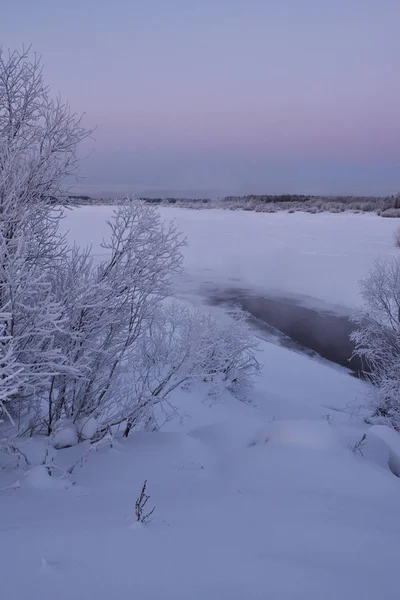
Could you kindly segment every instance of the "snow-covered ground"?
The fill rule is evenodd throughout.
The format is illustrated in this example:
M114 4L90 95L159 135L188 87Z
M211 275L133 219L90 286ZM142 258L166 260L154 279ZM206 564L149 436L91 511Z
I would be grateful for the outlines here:
M50 450L58 468L50 478L40 466L26 473L10 468L0 470L0 488L11 486L19 479L21 487L0 492L0 591L4 600L107 600L118 596L143 600L173 599L286 600L398 600L399 501L400 481L392 472L399 469L398 437L380 426L371 428L351 413L363 395L363 384L343 371L272 344L262 343L259 357L263 370L245 404L227 394L217 399L207 396L204 389L178 392L174 400L182 419L169 421L161 433L138 433L88 454L67 480L58 477L88 449L87 442L66 450ZM292 215L164 209L165 218L174 217L189 239L185 254L187 274L179 283L179 294L194 294L205 281L227 286L231 280L259 289L309 296L325 302L348 306L357 301L357 279L367 270L374 257L396 254L391 242L396 222L363 215ZM101 254L100 240L106 233L104 222L111 209L87 207L70 213L65 222L78 243L92 242L94 254ZM138 528L134 522L134 505L145 478L148 482L149 507L155 506L152 523ZM23 449L37 465L44 459L44 440L27 439ZM355 447L366 431L366 439Z
M186 275L179 283L180 291L197 293L200 285L210 285L248 288L260 293L309 297L310 302L334 304L350 307L358 302L358 280L367 273L376 258L398 256L400 251L394 245L394 233L399 224L398 219L385 219L375 215L339 214L278 213L270 214L239 211L159 208L164 219L174 219L188 239L188 245L184 252ZM107 233L106 219L112 214L112 207L101 206L97 207L84 207L70 212L64 222L63 227L70 229L73 237L80 244L92 243L94 254L102 255L101 240Z

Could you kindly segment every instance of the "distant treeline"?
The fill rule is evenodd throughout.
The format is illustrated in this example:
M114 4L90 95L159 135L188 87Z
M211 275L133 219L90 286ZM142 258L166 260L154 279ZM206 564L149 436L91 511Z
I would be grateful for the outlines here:
M257 195L235 196L227 196L221 199L224 202L229 202L241 200L247 202L273 203L296 202L305 202L317 197L305 195L289 194L283 194L281 195Z
M339 213L343 212L364 213L375 213L384 217L400 217L400 195L380 197L356 196L321 196L290 194L271 195L262 195L227 196L214 200L206 198L191 199L187 198L139 197L143 202L154 205L169 206L173 205L193 209L217 209L240 210L270 213L284 211L292 213L300 211L314 214L324 212ZM116 198L94 198L84 195L79 196L70 196L70 202L74 204L112 205L116 203Z
M150 204L185 204L189 203L204 204L210 203L212 199L204 198L193 199L181 198L176 198L172 197L168 198L153 198L141 197L140 200Z
M120 202L122 201L129 202L129 198L112 197L106 198L92 197L85 195L70 195L69 200L71 204L86 205L114 205L117 201ZM162 197L155 198L151 197L138 197L138 199L146 203L159 205L196 203L201 204L205 204L211 202L211 199L203 198L193 199L169 197L166 198Z
M339 213L348 211L355 213L359 213L374 212L379 215L386 217L400 217L400 195L380 197L356 196L319 196L286 194L284 195L250 195L239 197L226 197L219 201L219 205L226 208L246 210L260 212L270 212L285 211L293 213L299 211L313 213L324 212Z

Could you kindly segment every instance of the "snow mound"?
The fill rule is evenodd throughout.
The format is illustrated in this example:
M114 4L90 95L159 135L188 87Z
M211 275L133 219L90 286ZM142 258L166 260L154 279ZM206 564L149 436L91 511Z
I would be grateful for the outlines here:
M258 419L244 417L227 419L213 424L201 426L189 432L189 435L201 441L210 448L221 453L226 454L245 448L250 437L256 428L260 426L262 422Z
M385 442L389 449L389 458L388 463L391 470L396 476L400 477L400 434L393 429L385 425L374 425L368 429L367 438L370 436L375 436Z
M304 419L298 420L291 420L273 421L263 426L250 441L249 446L262 444L267 442L285 446L296 446L311 449L326 449L334 447L338 443L332 427L325 421L320 421Z
M99 425L97 420L93 417L84 417L76 421L76 426L79 438L82 440L89 440L94 436L98 429Z
M68 480L62 480L53 475L49 468L44 465L38 465L29 470L25 475L24 482L27 486L33 488L43 490L65 489L68 485Z
M146 525L144 523L137 521L135 521L128 527L132 530L138 531L142 531L145 529Z
M51 442L55 449L59 449L71 447L78 443L78 433L77 426L73 423L71 419L65 419L56 424L51 438Z

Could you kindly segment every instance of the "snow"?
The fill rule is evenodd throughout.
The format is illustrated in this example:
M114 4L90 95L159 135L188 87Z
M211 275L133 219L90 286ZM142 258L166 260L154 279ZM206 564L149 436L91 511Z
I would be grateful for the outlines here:
M134 593L136 598L213 599L222 598L260 600L270 595L282 599L397 599L397 555L400 533L397 515L400 481L390 471L383 450L385 442L369 434L374 428L353 419L345 410L362 392L362 384L341 371L271 344L263 344L260 357L265 364L277 365L283 358L287 377L274 366L258 380L254 394L257 402L245 404L228 395L217 401L204 395L204 390L180 391L175 402L187 417L170 423L161 433L133 433L128 439L102 445L97 452L91 452L68 480L73 484L67 489L62 474L92 447L86 442L64 450L52 450L53 463L61 470L50 477L42 464L28 472L19 489L2 492L0 560L2 567L2 594L9 600L94 598L104 600L118 594ZM134 505L145 478L148 482L149 506L156 508L149 525L135 525ZM372 441L372 457L351 452L348 445L360 439L365 430ZM24 451L38 461L45 454L45 440L25 440ZM331 423L324 419L326 398L321 389L324 379L332 401L336 397ZM12 484L21 474L10 471L0 473L1 487ZM280 399L269 395L269 387L276 390L282 382ZM273 414L279 402L280 414L275 420ZM299 391L299 406L294 402Z
M93 417L85 417L80 419L76 421L76 426L80 439L87 440L92 438L96 433L98 428L98 424L97 420Z
M400 478L400 436L397 432L385 425L374 425L368 429L368 437L372 436L376 436L386 444L389 452L389 458L388 462L390 467L395 474Z
M398 600L399 508L400 480L392 473L391 460L399 454L399 435L384 427L367 425L353 409L362 401L363 384L343 370L263 341L258 356L263 370L244 403L227 393L219 398L207 395L207 386L178 391L172 399L182 418L168 421L160 433L133 432L128 439L106 440L97 446L85 441L68 448L46 450L46 439L26 438L22 447L32 464L24 470L10 464L0 471L0 551L1 597L10 600L67 600L130 597L142 600L174 599L287 600ZM205 277L224 286L233 274L248 286L266 286L349 306L356 298L356 282L375 255L392 255L392 221L361 215L276 215L215 211L188 211L168 209L189 236L186 260L187 272L180 291L195 294ZM87 208L69 213L66 219L77 241L91 241L97 254L109 207ZM149 508L156 507L150 523L139 526L135 520L135 502L146 478ZM89 438L97 423L89 422L86 429L77 424L82 436ZM359 453L353 448L366 432L366 439ZM57 434L64 436L71 424L65 422ZM65 476L69 468L76 464L72 474Z
M78 443L78 433L77 426L69 419L64 419L64 420L55 424L53 432L51 436L51 442L54 448L58 449L67 448L73 446Z
M289 420L275 421L260 429L256 434L255 438L250 441L250 446L262 443L271 443L286 446L293 446L317 449L322 449L331 448L334 444L335 440L332 428L326 421L316 421L301 419L296 420Z
M39 490L55 490L66 489L70 484L69 480L64 480L53 474L51 469L44 465L37 465L26 472L23 483L27 486Z
M160 207L160 213L165 220L174 220L187 237L188 245L184 251L186 275L179 283L180 291L197 293L200 286L245 288L270 294L294 296L331 305L340 305L348 308L359 302L358 289L358 280L367 273L374 259L398 256L399 251L394 245L394 234L398 224L398 219L390 219L368 214L318 214L277 212L272 214L241 211L215 210L195 210ZM106 219L111 216L113 208L109 206L86 206L69 212L62 226L71 230L72 237L80 244L91 244L95 255L99 257L105 253L100 244L107 233Z
M50 598L65 600L79 597L104 599L129 591L139 598L206 598L261 599L269 595L284 599L397 598L398 501L399 481L388 471L352 453L324 420L284 421L264 424L254 416L252 406L242 405L244 428L238 417L229 419L230 409L227 401L224 420L198 428L188 434L179 430L159 433L138 433L92 455L72 479L77 483L68 489L45 489L55 479L46 475L44 466L34 469L33 490L26 487L2 494L1 538L2 592L7 599ZM149 505L157 507L149 525L137 526L134 519L134 502L146 477L148 481ZM56 452L56 462L66 469L86 447L76 447ZM269 432L269 442L249 447L249 433L255 435L262 426ZM188 405L202 401L188 395ZM334 371L338 380L348 376ZM316 372L322 366L315 362Z

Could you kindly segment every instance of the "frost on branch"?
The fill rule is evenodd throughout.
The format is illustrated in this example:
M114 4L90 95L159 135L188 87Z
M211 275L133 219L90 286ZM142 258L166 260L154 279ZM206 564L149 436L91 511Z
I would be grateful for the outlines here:
M57 273L54 288L55 297L62 307L66 323L56 337L57 344L68 357L69 370L53 376L49 393L47 422L50 427L63 416L76 421L91 417L104 424L110 421L110 416L115 413L115 406L125 397L131 357L136 356L140 340L153 318L157 305L171 292L171 276L180 270L182 258L179 250L184 242L173 224L167 226L163 225L156 210L140 203L119 206L110 222L110 240L103 243L109 258L95 266L88 250L84 251L74 248L63 260Z
M140 337L129 366L132 393L121 407L121 416L128 421L125 436L133 425L144 421L154 429L158 429L152 408L168 398L178 387L191 385L197 381L208 382L211 391L217 394L226 389L236 392L244 391L251 383L253 377L259 372L259 365L255 357L258 344L248 327L244 317L237 317L226 322L217 321L211 315L175 302L168 302L159 306Z
M13 396L18 393L21 379L20 378L22 369L17 366L11 337L3 334L7 329L7 324L11 317L9 313L3 313L0 313L0 422L7 418L14 426L14 421L9 411L10 407L10 403Z
M15 194L19 205L30 205L34 202L58 202L67 197L63 179L68 175L76 175L79 168L77 149L82 140L91 133L81 126L81 117L71 112L70 107L59 98L55 99L51 98L49 88L44 84L41 60L29 50L7 52L0 48L0 144L1 166L6 165L8 177L5 188L1 189L0 193Z
M156 209L136 201L119 205L109 223L109 237L103 243L105 260L95 264L88 249L70 248L59 232L60 208L66 199L65 178L78 172L77 147L89 133L81 127L81 119L59 100L52 100L43 81L40 61L27 52L0 55L0 412L15 424L15 435L41 433L52 437L53 444L61 448L86 439L100 438L114 425L127 423L126 432L138 424L151 429L158 428L153 407L167 401L176 388L199 381L206 382L215 393L227 388L237 392L248 384L258 367L255 357L256 344L243 320L235 319L228 324L219 323L207 315L166 301L172 292L172 277L181 270L183 238L173 223L163 223Z
M7 406L18 427L23 429L22 422L24 417L39 410L41 399L47 392L51 375L66 370L66 358L61 347L55 344L55 334L63 325L62 308L55 299L52 287L52 276L66 250L65 242L58 232L58 223L62 212L55 208L66 200L65 177L77 173L77 146L89 134L80 126L80 118L71 112L67 104L52 99L43 81L40 60L28 51L7 53L0 48L0 312L8 317L2 319L0 355L2 359L1 369L6 371L2 385L3 407Z
M361 281L361 292L364 304L352 317L353 322L357 325L357 329L352 335L352 339L355 343L355 353L365 361L366 373L370 383L367 393L367 404L372 414L373 421L389 425L399 430L400 426L400 263L397 259L390 262L376 261L369 275Z

